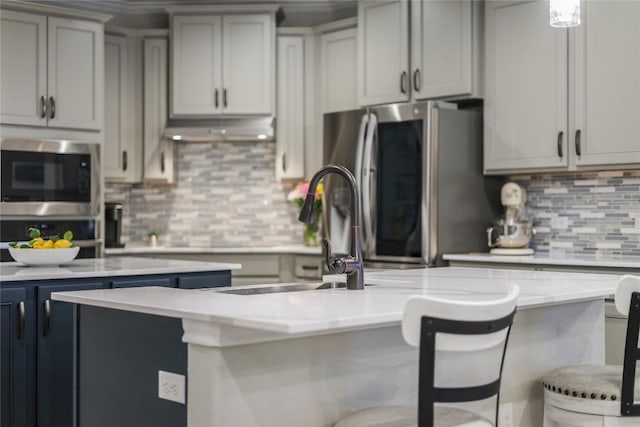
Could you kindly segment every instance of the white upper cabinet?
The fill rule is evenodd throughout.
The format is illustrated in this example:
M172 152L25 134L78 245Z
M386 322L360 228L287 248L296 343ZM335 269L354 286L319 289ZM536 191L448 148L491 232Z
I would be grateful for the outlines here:
M101 23L72 19L58 18L3 10L1 18L1 76L2 108L0 121L5 124L55 127L60 128L90 130L101 130L103 120L103 29Z
M169 183L175 182L174 169L173 143L168 139L163 137L163 132L166 126L167 119L168 55L168 41L163 38L150 38L144 40L144 77L143 87L144 95L144 113L143 117L144 129L143 147L144 157L144 180L151 181Z
M276 171L276 179L302 179L305 175L304 149L305 145L305 37L300 35L278 36L277 41L277 118Z
M640 1L584 1L581 5L581 16L583 24L570 31L570 60L574 67L573 80L571 84L572 104L570 119L571 139L575 154L575 163L578 168L603 165L640 165Z
M480 43L475 44L473 35L480 23L481 2L451 0L447 1L437 0L426 1L412 0L411 7L411 31L412 35L411 50L411 84L415 100L448 96L479 95L478 90L479 81L473 81L474 66L479 63Z
M358 1L358 73L359 79L358 90L359 104L364 105L373 105L410 100L409 80L409 8L407 0L384 1Z
M640 30L640 3L621 1L588 1L581 4L582 24L569 30L549 27L549 7L547 1L515 2L494 1L486 3L486 93L484 105L484 145L485 173L493 173L580 170L638 166L640 161Z
M567 143L567 31L549 27L549 2L513 2L497 1L486 3L486 76L484 108L484 155L486 171L509 169L566 168L568 164Z
M235 115L260 114L273 114L274 106L275 30L274 17L270 14L234 14L224 15L200 14L198 15L173 15L171 27L172 66L171 83L171 116L208 116L224 114Z
M105 132L103 164L105 178L110 179L126 178L127 171L129 164L127 145L126 124L128 118L126 96L127 92L132 89L127 83L128 76L127 61L127 39L123 36L114 36L106 35L105 40Z
M353 28L346 29L320 35L321 53L321 80L322 112L325 113L358 109L357 88L357 30Z

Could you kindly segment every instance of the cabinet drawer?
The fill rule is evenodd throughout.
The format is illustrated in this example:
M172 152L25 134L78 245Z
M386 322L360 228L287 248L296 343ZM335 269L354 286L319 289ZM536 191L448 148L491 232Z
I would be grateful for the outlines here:
M111 288L122 288L141 287L152 286L171 287L175 287L175 283L173 278L169 277L162 277L160 278L155 278L133 279L130 278L122 280L115 280L111 282Z
M321 257L316 257L296 256L295 263L295 275L297 278L314 279L321 279L323 272L323 262Z
M188 289L207 288L225 286L231 286L231 275L229 271L223 271L221 272L212 273L192 274L185 276L179 276L177 280L178 288Z

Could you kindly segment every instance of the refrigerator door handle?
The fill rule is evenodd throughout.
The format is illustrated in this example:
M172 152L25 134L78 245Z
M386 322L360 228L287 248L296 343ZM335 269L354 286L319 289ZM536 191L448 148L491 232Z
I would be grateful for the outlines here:
M375 114L371 114L367 128L363 157L361 195L361 199L363 218L363 243L362 248L365 253L372 251L374 247L373 212L375 208L372 202L371 174L375 172L371 164L373 154L372 152L374 139L377 132L377 118Z
M362 116L360 125L359 130L356 150L355 167L355 176L358 187L361 192L362 190L362 176L363 156L364 146L370 115L369 111Z

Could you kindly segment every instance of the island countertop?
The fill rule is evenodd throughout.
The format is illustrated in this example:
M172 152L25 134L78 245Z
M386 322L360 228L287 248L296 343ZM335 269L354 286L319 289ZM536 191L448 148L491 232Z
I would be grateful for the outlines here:
M251 295L228 294L211 290L187 290L157 287L82 291L53 293L54 300L218 324L279 334L310 335L339 331L396 325L400 323L405 303L411 295L422 294L467 301L480 301L505 295L506 285L512 284L520 286L519 309L605 298L613 294L621 275L582 273L443 267L397 271L393 270L365 273L365 282L370 285L364 291L353 291L342 288L295 292ZM324 281L341 280L344 276L326 276Z
M108 258L75 259L68 264L57 266L25 266L16 262L4 262L0 264L0 282L8 282L50 279L75 279L97 277L126 276L140 275L205 272L233 270L242 268L240 264L177 260L141 258L137 257L112 257Z
M520 256L508 255L496 255L488 253L461 253L457 254L444 254L443 259L449 261L471 263L492 264L527 265L576 267L589 268L626 269L633 271L640 271L640 256L620 256L600 257L585 255L566 255L543 253L537 253L533 255Z

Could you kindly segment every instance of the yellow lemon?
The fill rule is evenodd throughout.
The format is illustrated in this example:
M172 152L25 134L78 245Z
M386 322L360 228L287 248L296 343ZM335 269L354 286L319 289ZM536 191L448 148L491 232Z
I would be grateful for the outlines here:
M32 248L37 249L39 249L43 247L43 242L41 241L39 242L34 242L32 246Z
M73 244L69 241L65 239L60 239L55 242L55 248L70 248L72 245Z
M49 249L54 248L54 242L51 240L45 240L42 246L43 249Z

